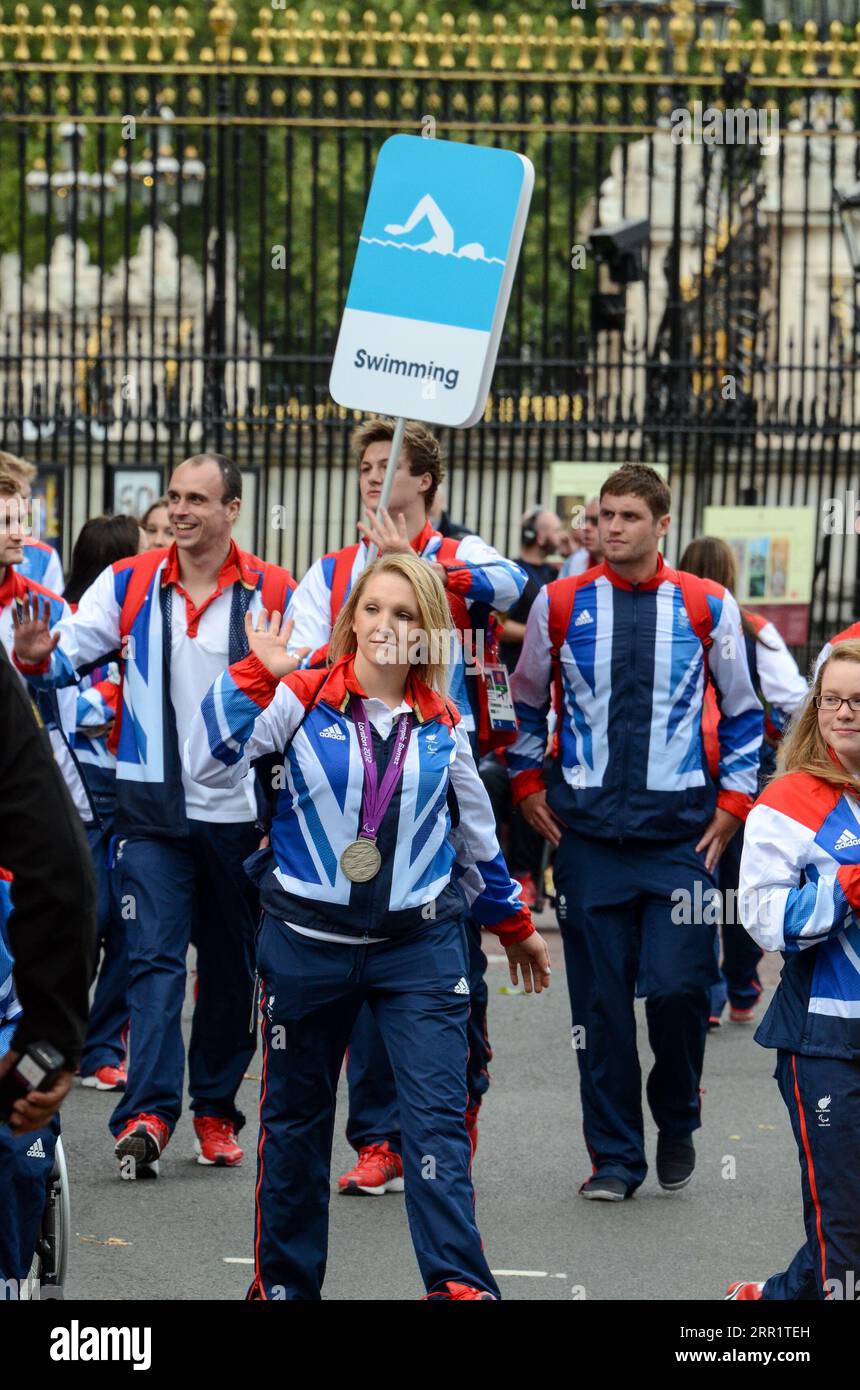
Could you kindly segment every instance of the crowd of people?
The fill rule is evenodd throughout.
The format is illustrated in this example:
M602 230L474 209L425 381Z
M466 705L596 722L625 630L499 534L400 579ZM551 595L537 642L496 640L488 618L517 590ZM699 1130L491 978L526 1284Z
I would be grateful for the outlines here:
M684 1189L693 1176L707 1033L756 1019L761 951L782 951L787 965L755 1040L777 1050L777 1076L799 1147L807 1241L787 1272L730 1285L731 1299L818 1299L860 1259L860 1199L847 1159L856 1133L860 1001L860 625L832 638L808 683L775 627L737 604L732 550L720 539L697 538L672 569L661 553L671 522L671 492L653 468L628 464L614 471L571 528L542 504L522 516L519 556L508 559L445 512L440 444L424 425L408 423L387 506L380 504L395 424L377 417L356 428L352 441L363 514L356 543L318 558L302 579L239 548L232 534L241 509L242 474L224 455L189 457L144 517L96 516L80 530L65 583L55 548L27 534L32 465L0 453L0 641L35 712L87 839L96 887L96 956L83 949L57 1038L64 1064L52 1090L19 1098L0 1132L0 1210L0 1277L23 1280L30 1266L43 1172L28 1159L36 1134L46 1154L57 1138L56 1104L71 1082L118 1093L110 1125L121 1178L156 1177L182 1108L186 1057L182 1029L190 945L194 945L194 1007L186 1062L197 1159L207 1168L244 1161L237 1094L261 1035L262 1081L256 1159L253 1299L319 1299L326 1269L331 1154L338 1080L346 1057L353 1167L336 1180L344 1196L402 1191L427 1300L499 1298L475 1219L471 1170L491 1056L482 932L499 937L514 985L537 994L550 985L550 958L531 911L552 896L562 940L590 1173L578 1191L585 1200L617 1203L633 1196L648 1174L634 1000L642 997L653 1059L645 1094L657 1128L656 1176L665 1191ZM15 855L0 852L0 1079L34 1040L21 964L27 906ZM833 1096L832 1124L810 1123L820 1095Z

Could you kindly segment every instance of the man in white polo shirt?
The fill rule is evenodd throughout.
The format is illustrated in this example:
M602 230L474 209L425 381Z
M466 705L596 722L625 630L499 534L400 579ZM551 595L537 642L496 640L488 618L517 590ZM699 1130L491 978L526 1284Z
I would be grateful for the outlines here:
M241 475L230 459L205 453L186 460L174 472L168 491L168 513L175 542L167 549L147 551L109 566L83 595L78 611L51 630L28 602L15 636L16 664L35 685L61 686L75 682L77 671L117 652L121 658L122 681L112 741L117 753L118 892L129 930L130 1058L126 1091L110 1120L118 1159L133 1159L122 1174L152 1173L180 1114L185 1062L181 1028L189 937L196 943L199 988L189 1050L189 1082L199 1162L232 1167L244 1157L235 1137L244 1120L236 1105L236 1093L256 1046L252 1017L256 896L242 866L259 842L254 788L204 789L182 771L180 755L192 717L217 675L247 653L244 614L287 609L294 586L290 573L238 549L231 535L241 507Z

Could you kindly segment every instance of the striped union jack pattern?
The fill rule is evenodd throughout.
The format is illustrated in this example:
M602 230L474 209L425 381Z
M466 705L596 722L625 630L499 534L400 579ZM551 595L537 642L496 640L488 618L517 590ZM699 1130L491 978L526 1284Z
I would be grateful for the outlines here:
M530 613L522 653L511 683L521 733L507 755L515 801L541 788L554 672L550 629L552 608L574 597L560 651L561 676L558 760L548 794L551 807L583 833L601 838L655 836L666 840L700 833L712 813L715 798L703 750L701 727L706 672L703 644L690 623L677 575L661 561L655 578L634 588L604 564L574 578L554 582L541 592ZM721 586L703 580L711 622L708 668L720 695L719 758L717 804L743 819L755 794L763 715L750 678L737 603Z
M517 940L532 931L528 911L520 901L520 885L511 881L496 839L493 813L455 708L416 681L407 691L407 705L413 711L413 725L402 776L378 835L383 867L370 886L351 883L340 867L340 854L360 831L364 778L355 725L348 713L349 693L362 693L352 673L352 658L345 658L327 671L298 671L279 683L252 654L216 679L193 722L184 757L188 773L206 786L233 785L246 775L252 760L274 753L283 758L271 836L277 883L290 900L291 915L304 903L337 923L369 931L400 913L402 927L413 925L457 883L457 912L463 912L463 898L479 921L507 939ZM460 823L452 829L448 788L454 787Z

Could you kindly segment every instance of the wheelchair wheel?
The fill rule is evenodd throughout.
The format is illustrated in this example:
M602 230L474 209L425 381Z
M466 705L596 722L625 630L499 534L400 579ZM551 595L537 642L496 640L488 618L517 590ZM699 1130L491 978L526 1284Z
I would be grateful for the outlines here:
M62 1139L57 1137L54 1162L38 1241L28 1281L30 1289L29 1298L33 1299L33 1290L38 1288L42 1298L63 1299L67 1272L71 1225L69 1180Z

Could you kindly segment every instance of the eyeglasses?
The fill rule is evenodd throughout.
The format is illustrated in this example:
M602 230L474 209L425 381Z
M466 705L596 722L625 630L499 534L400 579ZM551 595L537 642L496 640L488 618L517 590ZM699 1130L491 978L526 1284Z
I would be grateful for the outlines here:
M860 698L852 698L846 699L830 695L814 697L814 704L819 710L823 710L827 712L839 712L843 704L847 704L850 710L854 712L860 712Z

